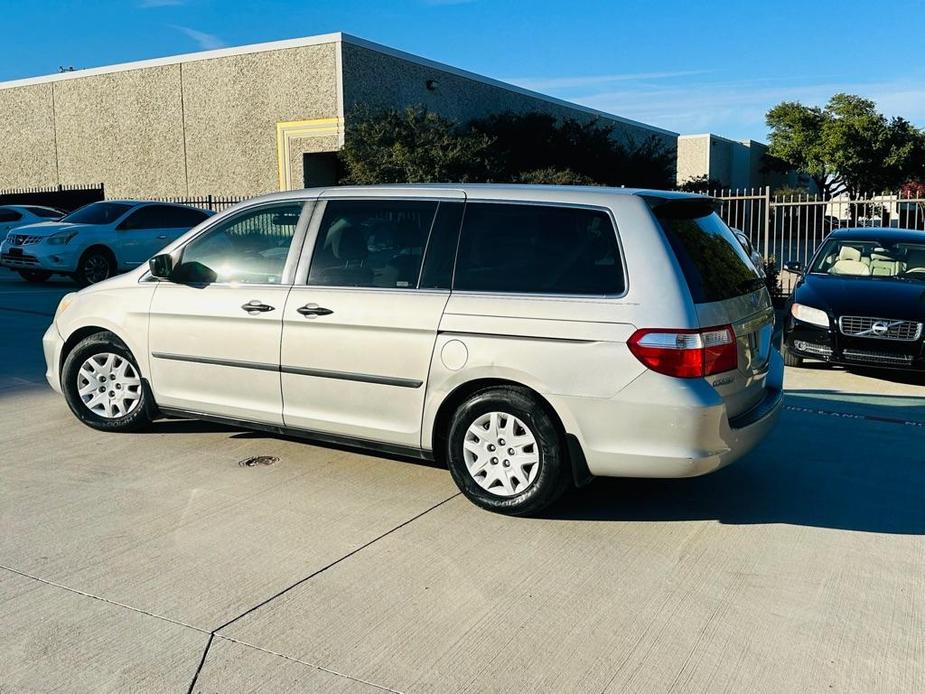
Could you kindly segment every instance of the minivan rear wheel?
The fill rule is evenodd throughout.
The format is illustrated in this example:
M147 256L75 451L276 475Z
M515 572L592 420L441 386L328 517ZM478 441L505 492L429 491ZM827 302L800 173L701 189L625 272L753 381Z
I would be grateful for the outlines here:
M95 429L110 432L123 432L136 431L149 425L153 419L155 410L152 396L132 354L125 344L111 332L103 331L89 336L77 344L67 357L62 370L62 388L67 402L74 415L85 424Z
M447 440L446 460L455 483L468 499L482 508L509 515L528 515L538 512L555 501L569 486L570 474L564 436L559 425L547 410L547 406L526 389L511 386L490 387L475 393L458 408L453 418Z

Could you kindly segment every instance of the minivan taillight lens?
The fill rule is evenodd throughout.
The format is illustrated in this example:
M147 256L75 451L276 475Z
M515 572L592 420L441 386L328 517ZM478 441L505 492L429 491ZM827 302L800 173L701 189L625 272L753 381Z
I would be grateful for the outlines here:
M629 349L639 361L652 370L667 375L682 378L697 378L732 370L738 367L738 353L735 334L730 325L697 330L639 329L628 340Z

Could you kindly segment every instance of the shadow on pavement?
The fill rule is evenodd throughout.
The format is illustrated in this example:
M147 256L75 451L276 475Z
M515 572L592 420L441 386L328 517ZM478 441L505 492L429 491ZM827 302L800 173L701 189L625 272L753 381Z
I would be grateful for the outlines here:
M777 523L882 533L925 534L925 398L867 396L866 415L818 414L831 410L831 400L788 393L786 408L774 432L761 446L739 461L709 476L677 480L597 478L591 485L567 495L546 516L562 520L660 521L713 520L726 524L756 524ZM911 417L918 421L898 423ZM907 401L897 406L892 401Z

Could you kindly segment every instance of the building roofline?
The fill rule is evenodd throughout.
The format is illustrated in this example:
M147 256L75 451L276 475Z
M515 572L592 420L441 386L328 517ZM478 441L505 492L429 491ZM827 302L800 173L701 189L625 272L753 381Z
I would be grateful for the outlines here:
M342 40L343 35L338 32L306 37L215 49L108 65L28 78L0 82L0 89L19 87L115 73L134 70L222 58L231 56L303 47L338 42Z
M341 32L209 50L89 68L66 72L0 82L0 90L157 67L222 58L231 56L297 48L332 43L347 43L484 84L497 87L542 101L635 127L676 138L678 133L554 97L442 63Z
M453 74L477 82L501 88L549 103L565 107L599 117L677 138L678 133L589 107L534 91L509 83L396 49L348 34L341 34L343 42L365 48L417 64Z

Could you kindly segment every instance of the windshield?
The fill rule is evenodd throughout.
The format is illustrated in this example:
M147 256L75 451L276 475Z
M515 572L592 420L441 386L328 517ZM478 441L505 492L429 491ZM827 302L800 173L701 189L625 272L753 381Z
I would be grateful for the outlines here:
M60 221L70 223L104 225L113 223L128 211L133 206L123 203L101 202L89 204L62 218Z
M840 239L828 239L816 257L810 273L867 278L892 278L925 280L925 243L891 242L868 240Z

